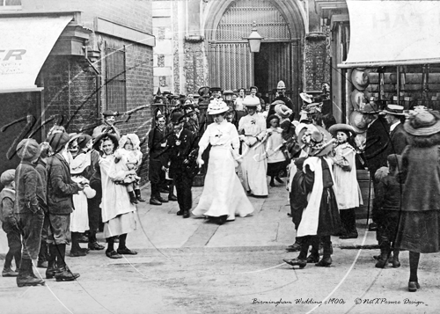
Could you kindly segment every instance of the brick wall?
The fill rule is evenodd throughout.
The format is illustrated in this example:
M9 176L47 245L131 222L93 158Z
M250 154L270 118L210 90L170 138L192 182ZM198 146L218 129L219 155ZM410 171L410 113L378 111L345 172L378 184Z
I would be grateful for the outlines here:
M22 12L47 12L70 11L82 11L81 18L83 23L91 23L95 16L129 27L142 31L152 33L152 21L151 16L152 0L91 0L22 0Z
M51 115L60 114L64 117L64 125L66 125L68 132L79 132L83 128L98 121L97 95L96 90L96 77L93 71L83 57L50 56L46 61L43 67L42 76L44 88L43 92L45 112L45 119L49 118ZM45 131L52 125L52 122Z
M108 36L101 36L100 41L109 47L120 49L125 46L126 74L126 110L128 111L140 106L152 103L153 87L153 51L151 47L135 44ZM151 108L138 111L131 116L128 122L117 123L117 127L121 130L121 134L136 133L142 141L151 128L152 118ZM140 172L142 177L145 181L148 176L148 160L146 152L146 143L141 148L144 155L144 162ZM100 113L106 109L105 85L101 90L101 98ZM105 67L106 59L103 53L100 64L101 74L105 79ZM116 120L123 120L121 117ZM103 79L103 85L105 80Z

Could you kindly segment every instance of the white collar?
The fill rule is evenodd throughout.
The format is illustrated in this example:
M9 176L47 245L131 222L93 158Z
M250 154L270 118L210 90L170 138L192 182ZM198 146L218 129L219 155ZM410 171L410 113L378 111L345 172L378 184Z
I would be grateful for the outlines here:
M391 125L390 128L390 132L392 132L398 125L398 124L402 123L399 121L397 121Z

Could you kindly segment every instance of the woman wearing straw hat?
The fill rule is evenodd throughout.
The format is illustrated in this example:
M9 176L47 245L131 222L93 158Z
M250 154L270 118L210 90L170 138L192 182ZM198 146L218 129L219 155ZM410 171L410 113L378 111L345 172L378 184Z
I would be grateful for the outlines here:
M297 232L297 237L302 237L300 254L296 259L284 260L287 264L304 268L307 263L307 253L309 245L315 242L316 237L319 237L323 243L323 257L314 265L327 267L331 265L332 261L331 257L332 251L331 235L338 233L340 228L340 221L334 188L334 179L332 169L333 161L327 156L332 152L334 140L332 139L326 142L323 134L318 131L314 131L311 135L311 150L309 154L310 157L305 160L303 167L305 175L304 179L305 183L305 190L308 194L308 202L306 207L303 211ZM317 251L311 260L315 260L318 256Z
M417 273L421 253L433 253L440 252L440 168L439 164L440 156L440 113L436 111L431 111L419 109L410 115L403 126L408 135L409 144L402 153L402 173L401 177L404 184L403 191L401 213L395 245L397 249L409 251L410 274L408 288L411 293L420 288Z
M220 224L225 222L234 220L236 214L242 217L246 216L254 211L253 207L245 193L238 177L235 172L235 165L238 158L239 140L238 133L234 125L225 120L225 115L229 109L226 103L224 101L211 103L206 112L214 118L214 123L210 124L207 128L199 142L199 148L197 162L200 168L204 163L202 155L209 144L212 146L209 155L209 162L203 190L199 203L192 213L197 216L203 215L215 219Z
M245 98L244 104L248 110L248 114L240 119L238 129L242 143L243 154L243 161L241 165L242 170L244 187L249 194L258 197L266 197L268 194L268 189L266 176L267 170L267 162L265 156L265 151L264 142L266 138L266 122L264 118L256 114L256 109L260 102L257 97L248 97Z

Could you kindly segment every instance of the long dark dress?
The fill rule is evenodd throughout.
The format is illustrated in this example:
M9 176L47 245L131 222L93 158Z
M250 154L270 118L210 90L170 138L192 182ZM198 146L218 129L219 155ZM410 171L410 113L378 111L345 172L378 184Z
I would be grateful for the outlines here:
M402 175L405 185L403 191L403 197L401 215L396 240L396 246L398 249L421 253L432 253L440 251L440 148L436 140L434 145L428 146L420 145L421 140L417 140L417 145L407 146L402 154ZM426 142L433 141L427 138Z

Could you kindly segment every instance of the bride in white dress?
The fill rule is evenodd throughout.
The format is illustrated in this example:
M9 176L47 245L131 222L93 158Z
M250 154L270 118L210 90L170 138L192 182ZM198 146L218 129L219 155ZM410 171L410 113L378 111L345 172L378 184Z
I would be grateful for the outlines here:
M205 177L204 188L197 207L192 211L193 215L198 216L202 215L216 219L221 224L227 221L235 220L236 215L243 217L252 213L254 209L246 195L242 185L235 171L235 166L239 156L238 152L239 148L239 138L238 133L234 125L226 121L224 117L229 108L222 100L211 102L206 113L214 117L214 123L210 123L199 142L199 149L197 162L200 168L204 163L202 159L202 154L209 144L212 145L209 156L208 169Z

